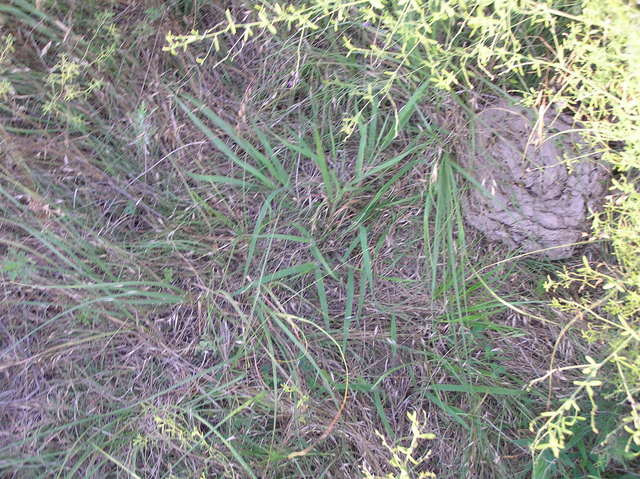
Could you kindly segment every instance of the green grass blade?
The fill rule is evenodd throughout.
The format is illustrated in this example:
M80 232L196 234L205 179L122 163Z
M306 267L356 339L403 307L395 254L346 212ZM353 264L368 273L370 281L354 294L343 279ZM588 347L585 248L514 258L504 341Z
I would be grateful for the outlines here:
M425 148L425 144L416 144L408 148L400 154L374 167L366 172L364 178L372 177L376 176L393 167L403 160L404 158Z
M321 174L325 191L326 197L332 200L337 190L336 179L331 170L327 161L322 140L319 131L314 128L313 135L316 149L315 160L316 165Z
M245 139L238 135L233 127L200 101L189 95L182 94L186 98L204 114L206 118L212 122L215 126L221 130L248 154L251 158L268 171L273 178L277 178L282 185L288 184L288 176L282 167L277 168L271 159L275 158L275 155L266 156ZM266 140L264 134L261 139Z
M359 140L355 166L355 180L357 184L362 180L364 173L364 166L365 156L367 153L367 149L368 141L367 137L368 133L368 129L362 118L358 117L358 122Z
M229 440L222 435L217 429L205 419L196 413L192 413L196 419L197 419L203 424L207 426L210 430L224 445L248 475L251 479L257 479L257 477L251 468Z
M504 395L509 396L522 396L527 394L526 391L521 390L501 387L480 385L462 384L433 384L428 386L428 390L448 392L459 392L471 394L486 394L494 396Z
M190 177L197 180L217 184L225 184L250 189L255 189L256 186L242 179L234 178L225 176L215 175L208 175L198 174L187 172L186 174Z
M322 315L326 330L330 330L330 324L329 309L326 290L324 282L324 277L319 269L315 269L315 282Z
M240 289L234 293L234 296L241 294L253 288L275 281L289 277L297 276L309 273L316 269L316 264L312 262L309 262L286 268L270 274L265 275L258 279L253 281L248 285Z
M259 211L251 238L247 254L243 276L246 278L252 263L259 235L263 227L264 220L268 212L271 212L271 202L278 191L273 191L267 198L262 205Z
M347 273L346 295L345 300L345 308L343 328L343 333L342 350L347 351L350 328L353 320L353 310L355 295L355 276L353 268L348 268Z
M413 168L421 159L417 158L408 162L389 180L380 187L374 196L363 209L349 228L349 232L360 225L366 220L376 207L381 199L391 187Z
M374 284L372 262L368 244L368 238L367 229L361 225L358 233L362 255L362 264L361 275L362 279L369 287L370 291L374 291ZM366 286L363 285L363 290L366 290Z
M332 279L336 280L338 279L333 269L328 261L322 253L318 247L317 243L308 230L299 224L295 224L294 227L300 231L305 237L310 244L310 248L311 252L318 262Z
M257 168L242 160L208 127L180 100L176 99L177 103L188 116L194 124L211 142L218 150L224 154L227 158L265 186L271 189L276 188L272 181L259 171Z
M289 174L283 166L273 148L267 136L262 130L258 128L254 128L254 131L268 156L270 158L273 165L276 171L274 176L276 177L283 186L288 186L290 182Z
M394 123L393 128L391 128L382 141L380 145L380 151L384 151L404 128L415 111L419 103L427 92L431 82L425 81L416 89L407 102L400 110Z

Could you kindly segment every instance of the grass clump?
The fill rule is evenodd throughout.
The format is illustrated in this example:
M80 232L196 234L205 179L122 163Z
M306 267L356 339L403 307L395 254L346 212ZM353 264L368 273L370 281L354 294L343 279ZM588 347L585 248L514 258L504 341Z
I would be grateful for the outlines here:
M536 477L632 477L638 453L638 258L637 123L637 9L624 1L403 1L213 2L39 2L12 0L1 6L0 79L0 291L0 367L2 387L0 470L9 477ZM553 104L578 120L584 137L616 172L614 186L583 257L555 263L489 246L464 226L460 199L474 178L455 161L468 139L475 106L507 94L539 109Z

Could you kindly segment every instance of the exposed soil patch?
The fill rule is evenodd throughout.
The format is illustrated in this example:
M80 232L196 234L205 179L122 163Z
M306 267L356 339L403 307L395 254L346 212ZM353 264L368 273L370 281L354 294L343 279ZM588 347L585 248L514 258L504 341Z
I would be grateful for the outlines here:
M561 259L570 257L574 253L575 243L580 241L587 230L589 215L598 208L607 190L609 173L575 130L572 119L550 109L541 117L535 110L510 105L507 101L502 100L487 107L477 115L473 146L463 156L463 165L485 189L472 188L464 202L465 220L493 241L498 241L511 248L526 252L538 251L548 259Z

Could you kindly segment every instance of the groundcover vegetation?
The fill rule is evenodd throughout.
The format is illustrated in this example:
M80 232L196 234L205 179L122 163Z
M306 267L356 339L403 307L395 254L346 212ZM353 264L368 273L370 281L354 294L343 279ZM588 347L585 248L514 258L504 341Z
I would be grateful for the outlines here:
M4 0L0 5L0 465L1 477L234 478L640 478L640 194L637 187L640 146L640 7L627 0L310 0L297 2L246 0ZM517 104L543 118L551 110L562 114L585 144L582 155L608 171L607 194L589 214L591 226L563 258L505 247L469 226L464 207L470 192L492 193L462 159L476 143L478 111L501 102ZM556 160L570 173L581 158L564 154Z

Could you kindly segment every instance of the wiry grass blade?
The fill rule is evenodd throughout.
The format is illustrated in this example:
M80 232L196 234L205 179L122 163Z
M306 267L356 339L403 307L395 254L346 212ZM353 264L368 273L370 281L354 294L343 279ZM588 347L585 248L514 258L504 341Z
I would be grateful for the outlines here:
M423 228L424 254L430 264L431 289L434 294L438 291L437 283L439 279L444 282L451 280L457 295L461 294L460 282L464 275L460 268L459 256L464 253L464 237L457 189L452 165L446 154L438 163L434 170L431 182L426 193L423 214ZM444 265L441 273L439 265L442 260Z
M338 183L335 175L331 170L326 157L322 140L318 131L314 128L313 135L315 146L315 150L310 147L302 138L298 138L296 142L290 142L283 138L279 138L280 142L292 151L301 155L305 158L312 160L321 175L325 197L330 201L334 201L338 192Z
M353 309L355 296L355 277L353 268L348 268L347 273L346 293L345 300L345 308L342 332L343 332L342 349L346 351L348 346L349 334L354 317Z
M306 274L312 272L317 268L314 262L309 262L285 268L263 276L251 282L251 283L235 292L234 295L240 295L252 289L269 283L275 281L290 277L293 277Z
M367 170L363 178L375 177L394 167L403 160L409 156L415 153L420 153L427 146L422 141L421 143L409 146L401 153Z
M215 113L209 108L196 99L187 95L183 95L187 99L203 113L215 126L221 130L251 157L255 162L268 171L272 178L276 179L281 186L285 186L289 184L289 179L288 175L278 160L276 155L274 155L267 138L263 133L258 136L267 149L268 156L264 154L257 149L249 142L236 133L234 128Z
M275 184L265 175L254 166L241 159L207 126L180 100L176 99L178 104L191 120L198 129L210 140L212 144L232 162L238 166L252 178L260 183L264 186L270 189L275 188ZM206 108L202 110L207 114Z
M265 218L268 213L272 213L271 203L278 192L274 191L266 198L260 209L255 223L248 250L243 276L246 277L252 264L253 257L255 253L257 243L264 224Z
M326 290L324 281L324 277L320 270L316 268L315 275L315 280L319 303L325 327L328 331L330 329L330 325L329 308Z
M274 151L270 141L263 131L258 128L254 128L254 131L262 145L270 162L273 166L274 173L274 177L277 178L282 186L288 186L290 181L289 174L284 167L278 157L278 154Z
M367 220L379 203L382 198L391 187L408 173L420 160L420 158L415 158L402 166L396 174L381 186L373 197L367 204L351 225L349 229L351 230L355 229L362 224L366 220Z
M379 150L383 151L390 145L400 132L404 130L409 120L417 108L419 103L430 90L430 82L425 81L417 88L415 90L405 105L400 110L398 113L392 128L386 134L380 144Z
M362 255L362 262L361 277L363 282L369 287L370 291L374 291L374 281L372 263L371 255L369 250L367 229L362 224L359 228L359 238ZM363 285L362 288L363 290L367 287Z
M359 138L358 149L356 158L354 175L356 184L359 184L362 180L364 173L365 156L368 154L368 128L362 118L358 117L358 126Z
M48 17L39 10L34 7L36 6L23 0L15 0L15 3L19 4L24 10L5 4L0 4L0 12L4 13L14 19L18 19L22 22L46 36L53 41L57 41L60 40L61 35L44 24L42 20L48 21ZM40 18L40 20L35 19L26 12L28 12Z
M320 250L316 242L309 231L305 228L298 224L292 225L297 229L303 234L306 239L306 242L310 244L310 249L312 254L325 271L327 275L336 280L338 279L334 270L327 259L325 257Z
M334 173L331 170L326 157L322 140L319 132L315 127L313 131L313 136L316 150L315 154L312 158L315 162L317 167L321 174L326 197L329 198L334 198L338 191L337 180Z
M229 185L236 186L248 189L254 189L257 187L252 183L250 183L245 180L236 178L218 175L209 175L199 174L187 172L187 175L192 178L199 181L209 182L215 184L225 184Z

